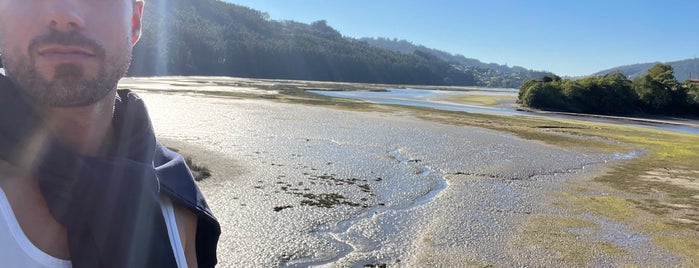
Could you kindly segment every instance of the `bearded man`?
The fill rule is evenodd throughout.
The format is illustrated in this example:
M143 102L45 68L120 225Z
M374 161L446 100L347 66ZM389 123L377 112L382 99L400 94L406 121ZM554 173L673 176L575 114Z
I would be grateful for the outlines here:
M0 259L2 267L213 267L216 263L216 245L220 232L220 227L204 200L181 156L168 150L156 141L145 107L139 97L127 90L117 90L117 83L125 75L131 60L132 48L140 37L144 2L140 0L0 0L0 52L6 75L0 75Z

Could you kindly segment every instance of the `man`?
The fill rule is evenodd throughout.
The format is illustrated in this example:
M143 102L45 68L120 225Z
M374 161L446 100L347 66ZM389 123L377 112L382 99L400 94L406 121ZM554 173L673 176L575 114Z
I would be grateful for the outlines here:
M137 0L0 0L0 52L6 75L0 77L0 219L0 248L0 266L44 267L210 267L216 264L215 248L221 229L207 206L182 158L156 142L145 107L137 96L127 91L117 91L117 84L130 65L132 47L139 40L144 2Z

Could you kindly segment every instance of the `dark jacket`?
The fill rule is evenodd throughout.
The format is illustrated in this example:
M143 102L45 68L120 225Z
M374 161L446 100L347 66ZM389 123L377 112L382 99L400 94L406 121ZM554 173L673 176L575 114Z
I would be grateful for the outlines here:
M37 176L42 193L52 214L68 231L68 241L73 267L176 267L165 223L160 211L159 194L166 194L173 202L189 209L198 216L196 247L199 267L213 267L217 263L216 247L220 233L220 225L208 207L183 158L157 142L145 106L138 96L127 90L118 91L112 124L114 131L113 140L107 154L99 157L82 156L65 147L53 136L44 123L9 79L0 75L0 158ZM43 145L37 151L36 144Z

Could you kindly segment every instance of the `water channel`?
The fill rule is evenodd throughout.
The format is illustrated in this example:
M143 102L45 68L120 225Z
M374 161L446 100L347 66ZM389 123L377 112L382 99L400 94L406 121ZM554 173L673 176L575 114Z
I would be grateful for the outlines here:
M308 91L313 93L331 97L355 99L382 104L390 104L432 108L453 111L460 111L468 113L481 113L514 116L515 115L547 117L616 124L639 127L666 130L676 132L699 135L699 122L695 120L686 120L686 122L673 122L665 120L648 120L626 117L613 117L581 116L568 114L550 113L536 113L517 110L514 105L500 105L496 107L460 104L452 102L445 102L444 100L468 94L494 94L516 98L518 89L482 88L471 91L437 90L431 90L404 88L390 88L385 91Z

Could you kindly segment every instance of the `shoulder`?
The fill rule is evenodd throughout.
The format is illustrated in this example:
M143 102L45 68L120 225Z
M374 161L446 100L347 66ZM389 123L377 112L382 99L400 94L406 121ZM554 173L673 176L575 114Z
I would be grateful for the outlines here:
M187 261L188 267L197 267L196 241L197 217L195 213L185 207L173 203L173 207L181 243Z

